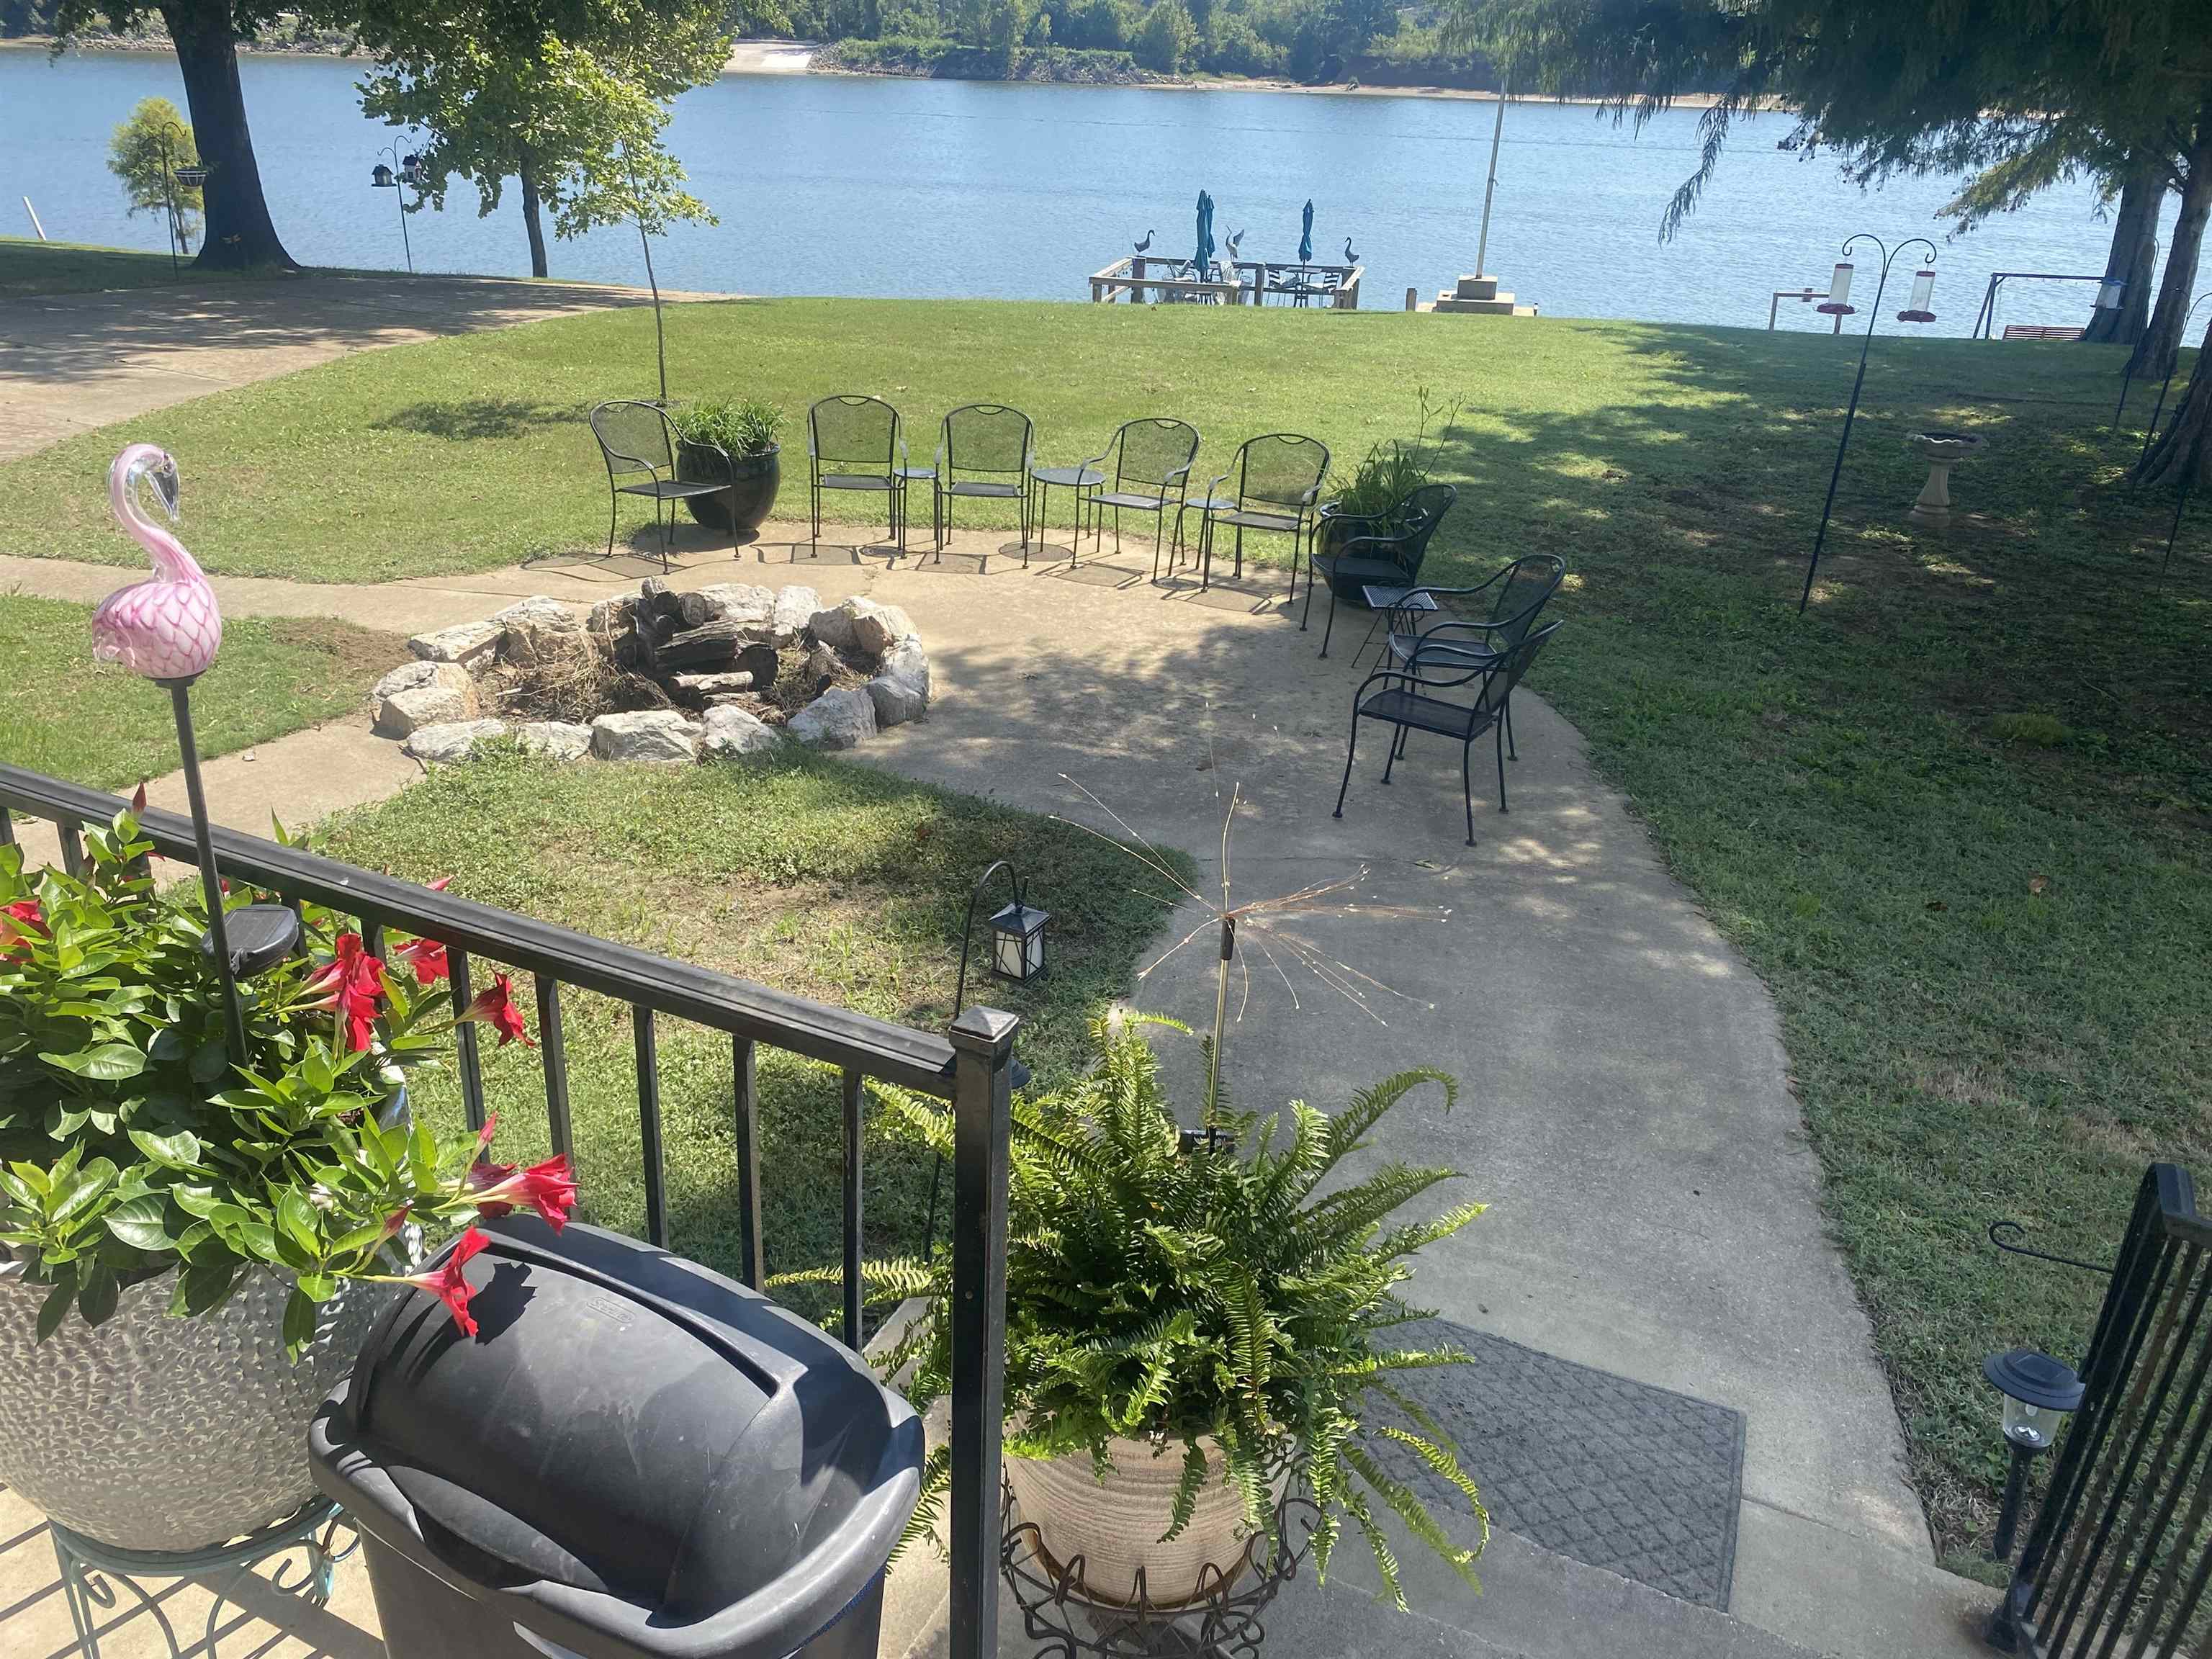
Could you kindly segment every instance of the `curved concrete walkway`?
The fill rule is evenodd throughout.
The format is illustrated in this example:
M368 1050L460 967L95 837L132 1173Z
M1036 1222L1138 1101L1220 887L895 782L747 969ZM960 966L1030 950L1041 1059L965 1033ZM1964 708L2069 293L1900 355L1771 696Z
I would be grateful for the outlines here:
M605 308L650 303L644 289L466 276L311 273L287 280L182 283L177 286L20 297L0 302L0 460L30 453L76 434L197 397L280 374L351 352ZM664 301L732 297L664 293Z
M1425 1263L1414 1294L1449 1317L1584 1364L1741 1408L1749 1421L1732 1616L1806 1650L1869 1656L1972 1650L1970 1621L1994 1596L1934 1570L1922 1512L1905 1479L1899 1425L1860 1306L1820 1222L1818 1188L1767 993L1667 873L1622 797L1594 775L1578 733L1533 695L1518 701L1510 817L1498 813L1486 750L1477 757L1477 847L1465 844L1456 753L1419 738L1387 790L1378 784L1383 744L1366 735L1343 819L1332 818L1362 617L1340 634L1330 660L1281 613L1279 583L1152 586L1146 556L1021 561L971 538L940 564L824 544L817 556L786 526L751 547L683 554L678 586L738 580L873 595L906 608L930 646L938 697L930 718L857 751L866 764L1113 829L1066 779L1075 779L1148 838L1188 850L1217 891L1222 811L1232 787L1248 801L1234 839L1234 894L1254 900L1362 871L1358 902L1421 915L1314 917L1297 927L1322 953L1387 983L1369 1016L1294 967L1278 975L1248 939L1249 1002L1240 979L1227 1062L1243 1104L1342 1103L1352 1089L1413 1062L1450 1069L1466 1085L1457 1114L1408 1109L1382 1140L1389 1155L1458 1164L1491 1212ZM402 632L476 617L533 592L581 603L623 589L659 562L618 559L353 589L217 578L226 610L331 616ZM209 787L226 818L264 830L281 750L307 775L360 799L388 793L404 769L330 762L373 740L339 729L263 745L255 763L217 762ZM1518 1583L1551 1583L1507 1547L1490 1573L1490 1605L1430 1588L1438 1651L1484 1654ZM1212 1011L1211 949L1203 940L1170 959L1138 993L1140 1004L1200 1021ZM94 599L117 582L112 568L0 560L0 586ZM1566 1621L1556 1647L1517 1640L1511 1652L1718 1651L1694 1628L1680 1647L1604 1640ZM1202 920L1189 903L1170 923L1170 940Z

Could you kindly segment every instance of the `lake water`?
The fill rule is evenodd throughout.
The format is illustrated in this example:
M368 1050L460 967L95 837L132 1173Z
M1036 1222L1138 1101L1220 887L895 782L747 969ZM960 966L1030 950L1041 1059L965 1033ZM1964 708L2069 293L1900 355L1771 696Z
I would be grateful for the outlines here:
M1410 284L1429 295L1474 264L1494 105L1425 97L1064 87L771 75L725 77L679 100L669 137L720 224L676 228L655 251L661 282L669 287L772 294L1087 299L1086 277L1155 230L1154 252L1188 253L1197 191L1215 197L1217 242L1244 228L1244 257L1287 259L1295 253L1303 201L1316 200L1316 256L1335 258L1348 236L1367 265L1366 305L1395 310ZM1991 270L2100 271L2109 236L2087 185L2064 186L1948 246L1936 213L1952 181L1916 179L1866 193L1842 181L1833 164L1776 149L1790 123L1774 116L1741 127L1703 204L1672 244L1655 239L1662 208L1696 161L1698 114L1672 111L1637 133L1585 108L1518 102L1508 110L1487 264L1547 313L1765 326L1771 290L1824 285L1838 243L1853 230L1938 241L1936 332L1967 333ZM112 129L143 95L185 100L173 62L158 55L0 52L0 231L27 235L27 194L53 240L161 248L159 216L129 217L104 159ZM258 153L276 221L294 257L315 264L397 268L403 262L392 192L371 190L368 174L390 131L359 113L353 66L337 60L247 58L241 68ZM488 219L465 184L443 211L410 216L416 264L422 270L523 274L528 263L515 192ZM550 249L553 275L621 283L643 279L635 235L605 230ZM1999 321L2079 323L2087 315L2087 285L2008 284ZM1807 306L1784 301L1783 327L1826 326ZM1871 298L1870 269L1862 261L1860 304Z

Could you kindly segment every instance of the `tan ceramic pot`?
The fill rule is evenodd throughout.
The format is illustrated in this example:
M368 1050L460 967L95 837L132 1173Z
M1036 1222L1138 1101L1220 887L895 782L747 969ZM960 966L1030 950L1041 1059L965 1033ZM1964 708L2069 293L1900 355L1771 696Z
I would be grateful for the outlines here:
M1143 1598L1152 1606L1170 1605L1190 1600L1200 1592L1202 1571L1210 1564L1232 1581L1242 1571L1249 1539L1243 1532L1243 1506L1237 1492L1223 1480L1224 1465L1218 1447L1208 1447L1208 1477L1188 1525L1170 1542L1159 1541L1172 1522L1174 1498L1182 1477L1184 1453L1180 1443L1158 1448L1151 1442L1117 1438L1109 1443L1114 1467L1101 1484L1087 1454L1045 1461L1008 1456L1003 1465L1023 1521L1036 1525L1044 1553L1062 1570L1079 1565L1083 1586L1093 1597L1126 1604L1138 1601L1138 1573L1143 1570Z

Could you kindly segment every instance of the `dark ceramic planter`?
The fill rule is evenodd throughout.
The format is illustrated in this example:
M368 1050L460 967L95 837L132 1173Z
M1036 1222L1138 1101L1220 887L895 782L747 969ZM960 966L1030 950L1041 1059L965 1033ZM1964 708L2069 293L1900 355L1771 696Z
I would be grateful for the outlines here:
M726 476L732 488L722 493L687 498L686 505L696 522L726 533L742 535L757 532L772 510L780 487L780 447L762 453L732 457L726 474L720 455L710 449L686 443L679 450L678 477L693 482L720 482Z

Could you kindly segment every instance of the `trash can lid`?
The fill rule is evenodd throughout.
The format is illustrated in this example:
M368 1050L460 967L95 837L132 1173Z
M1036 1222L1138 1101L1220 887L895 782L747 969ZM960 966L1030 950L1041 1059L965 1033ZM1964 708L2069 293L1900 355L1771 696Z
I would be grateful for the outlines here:
M516 1623L586 1655L787 1655L834 1620L879 1572L916 1504L923 1451L921 1425L908 1404L881 1387L851 1352L768 1299L702 1267L621 1236L573 1223L556 1236L534 1216L513 1216L486 1227L487 1247L465 1266L477 1335L465 1337L438 1302L410 1295L387 1314L310 1431L317 1480L376 1537L480 1600L503 1599Z

